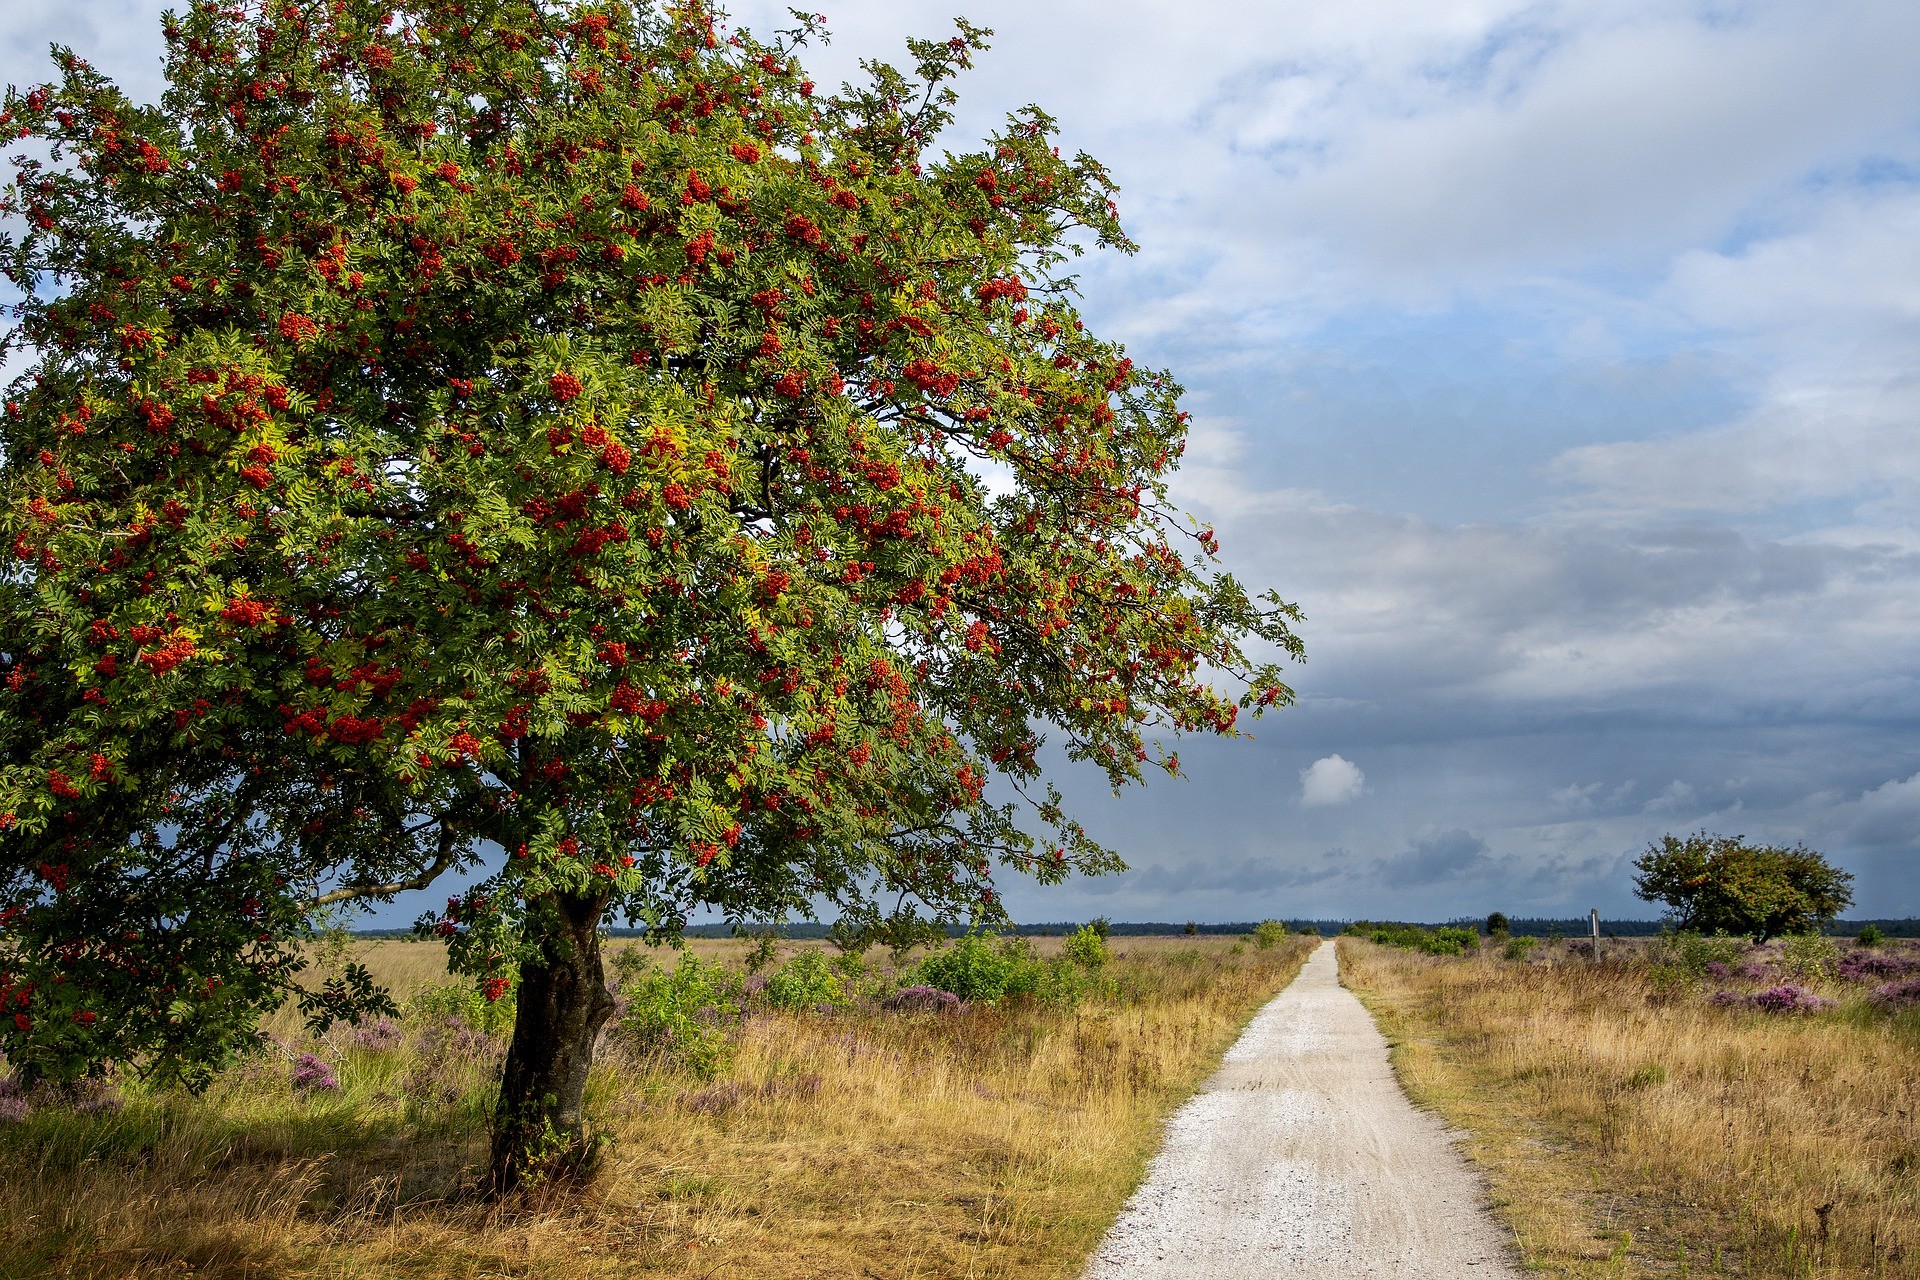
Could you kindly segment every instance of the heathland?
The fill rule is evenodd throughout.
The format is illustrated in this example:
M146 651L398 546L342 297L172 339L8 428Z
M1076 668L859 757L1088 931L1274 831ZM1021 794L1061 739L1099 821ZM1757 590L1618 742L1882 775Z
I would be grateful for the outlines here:
M947 946L945 973L909 958L851 963L810 945L754 955L747 942L692 941L684 956L629 943L619 964L627 1004L591 1078L590 1121L603 1143L598 1174L583 1188L536 1189L504 1203L478 1198L504 1030L497 1012L448 980L440 947L400 942L358 943L348 948L399 996L404 1016L310 1038L291 1017L272 1022L266 1044L198 1097L124 1081L58 1096L0 1098L14 1122L0 1125L0 1274L23 1276L409 1277L816 1276L1071 1276L1086 1259L1157 1145L1160 1120L1207 1075L1247 1018L1297 972L1309 942L1264 938L1172 938ZM932 972L953 986L1008 985L959 1007L909 985Z
M1920 948L1909 942L1859 946L1806 936L1759 948L1732 939L1692 938L1606 942L1598 963L1576 944L1484 943L1470 932L1446 943L1387 931L1340 939L1342 978L1361 995L1392 1042L1395 1067L1414 1099L1468 1132L1467 1151L1486 1171L1494 1201L1529 1265L1547 1274L1586 1277L1731 1274L1759 1277L1920 1277Z

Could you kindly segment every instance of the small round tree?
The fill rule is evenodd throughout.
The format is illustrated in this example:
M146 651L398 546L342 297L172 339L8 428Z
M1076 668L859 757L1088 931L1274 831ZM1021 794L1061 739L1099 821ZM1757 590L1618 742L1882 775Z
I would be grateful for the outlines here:
M1726 837L1701 832L1683 839L1665 835L1636 861L1635 889L1641 899L1666 903L1672 925L1679 930L1747 936L1763 941L1777 936L1808 932L1828 923L1852 903L1852 874L1833 866L1822 855L1802 845L1787 847L1746 844L1742 836Z
M495 1185L585 1152L579 1108L595 1037L611 1012L597 939L614 917L669 936L702 907L739 919L828 912L855 938L910 931L917 920L997 919L996 865L1051 881L1120 865L1066 816L1038 766L1044 728L1117 787L1179 762L1158 744L1181 731L1234 732L1237 714L1290 701L1274 661L1299 654L1294 609L1217 571L1212 532L1180 525L1166 495L1185 437L1176 384L1085 329L1062 266L1085 246L1127 249L1100 166L1060 154L1037 108L969 152L929 153L983 30L913 45L914 75L872 64L869 84L821 96L795 60L805 26L762 44L702 11L617 0L200 0L166 25L168 94L142 107L66 50L58 83L8 95L0 124L20 142L0 263L25 297L7 345L32 361L5 401L0 493L0 1044L17 1070L66 1078L125 1061L197 1084L251 1036L260 1011L296 995L318 1025L381 1002L364 971L303 987L299 944L320 912L390 900L460 868L488 874L425 921L490 996L518 999L496 1124Z

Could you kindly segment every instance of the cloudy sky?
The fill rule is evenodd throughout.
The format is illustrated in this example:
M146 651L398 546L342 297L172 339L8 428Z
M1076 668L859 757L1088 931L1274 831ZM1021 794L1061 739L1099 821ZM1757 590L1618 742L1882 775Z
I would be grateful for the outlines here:
M1652 837L1700 828L1821 848L1858 875L1856 916L1920 913L1920 201L1920 13L1911 0L1565 0L1187 0L970 0L965 16L996 30L993 50L965 83L955 143L979 137L1012 108L1036 101L1115 173L1139 256L1084 263L1089 318L1189 386L1196 438L1178 488L1187 507L1216 525L1234 571L1301 603L1309 618L1299 706L1256 727L1257 740L1182 747L1193 777L1115 798L1069 777L1090 828L1130 858L1128 875L1047 891L1008 886L1018 918L1212 919L1478 914L1653 914L1632 897L1627 863ZM9 0L0 11L0 80L40 75L47 41L71 43L146 97L158 91L154 0ZM957 0L850 0L827 11L835 39L806 60L823 84L854 75L860 57L900 58L905 34L945 35ZM746 26L775 26L783 6L736 4Z

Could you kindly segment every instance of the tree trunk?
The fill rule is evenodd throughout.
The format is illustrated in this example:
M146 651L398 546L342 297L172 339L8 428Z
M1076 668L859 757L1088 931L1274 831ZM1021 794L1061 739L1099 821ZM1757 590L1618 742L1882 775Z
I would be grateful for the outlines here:
M591 1156L582 1120L583 1099L596 1038L616 1006L605 985L597 931L604 904L600 899L553 894L528 905L527 930L537 952L522 964L513 1037L503 1072L492 1150L491 1181L495 1194L510 1192L527 1181L576 1174Z

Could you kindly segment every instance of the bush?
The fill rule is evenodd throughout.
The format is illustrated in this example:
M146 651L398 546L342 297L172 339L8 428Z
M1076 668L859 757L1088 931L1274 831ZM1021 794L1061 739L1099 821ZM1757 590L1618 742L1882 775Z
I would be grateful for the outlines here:
M1086 969L1093 970L1103 967L1110 958L1103 933L1098 932L1091 924L1068 935L1064 945L1064 954L1070 960Z
M1503 939L1510 935L1510 921L1502 912L1495 911L1490 913L1485 922L1485 931L1488 936L1498 939Z
M1043 1000L1073 1002L1083 997L1090 984L1089 975L1079 965L1065 958L1050 964L1036 956L1026 938L1010 937L995 941L976 933L955 940L948 948L923 958L916 969L919 983L954 994L962 1000L992 1003L1007 998L1024 996Z
M1685 930L1662 935L1653 954L1657 964L1670 965L1695 978L1715 974L1710 966L1719 965L1722 971L1744 956L1750 945L1743 939L1720 934L1707 935Z
M1253 935L1256 946L1264 950L1275 946L1287 936L1288 930L1285 924L1276 920L1267 920L1260 923L1256 928Z
M1803 981L1821 981L1832 980L1836 974L1839 957L1838 947L1832 940L1819 934L1810 932L1790 936L1784 940L1781 966L1787 973Z
M1398 923L1368 924L1366 936L1374 943L1416 949L1423 948L1430 935L1422 926Z
M1506 941L1502 954L1506 960L1524 962L1528 960L1532 949L1537 945L1538 939L1531 937L1511 937Z
M463 1024L492 1036L504 1036L512 1030L516 1011L515 991L511 986L496 999L488 1000L483 992L466 983L441 983L422 989L406 1002L405 1013L423 1020L457 1019Z
M1300 927L1294 931L1301 936L1306 937L1312 937L1316 938L1320 936L1320 931L1318 925L1308 924Z
M1884 940L1884 934L1876 925L1866 924L1860 930L1856 937L1857 944L1863 947L1874 947L1880 945Z
M726 1024L738 1018L742 984L738 973L685 952L671 971L647 963L619 991L626 1004L618 1019L616 1034L638 1053L670 1069L682 1070L702 1079L713 1079L731 1057L733 1046L726 1034Z
M1440 956L1457 956L1479 951L1480 937L1477 931L1471 928L1449 926L1438 929L1425 938L1418 946L1426 954Z
M810 949L798 952L768 977L763 992L765 999L774 1006L787 1009L817 1008L821 1006L837 1007L848 1002L849 994L846 985L824 953Z

